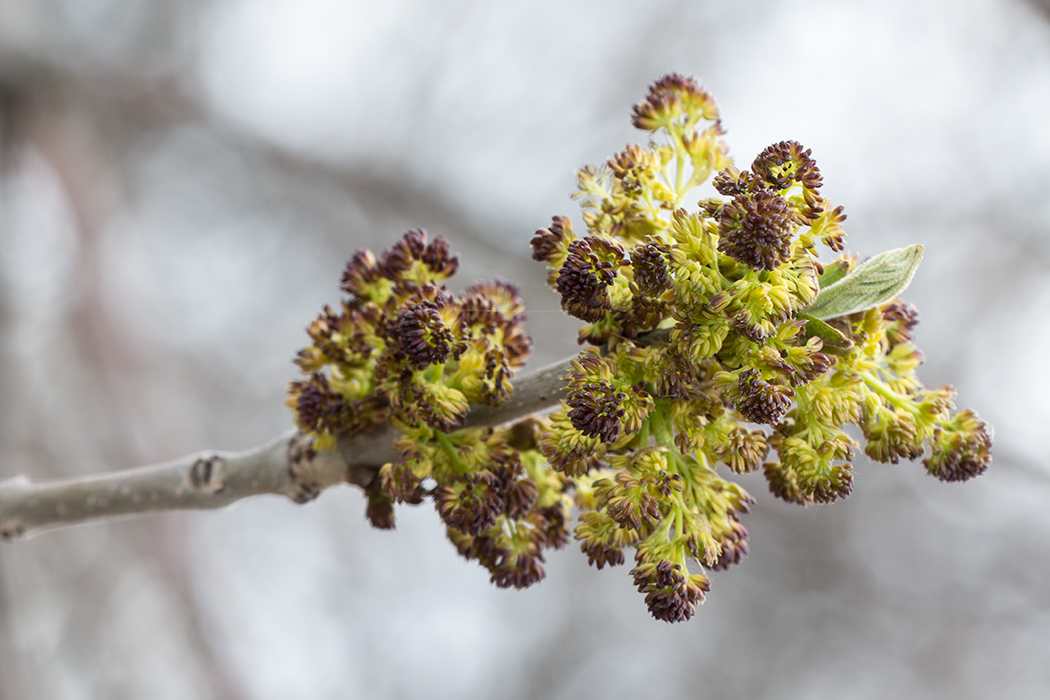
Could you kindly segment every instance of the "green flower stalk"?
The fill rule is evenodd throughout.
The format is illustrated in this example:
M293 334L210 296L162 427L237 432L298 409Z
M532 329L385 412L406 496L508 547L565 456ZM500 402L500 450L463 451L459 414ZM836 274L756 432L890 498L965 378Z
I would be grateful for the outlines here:
M926 390L914 374L923 357L912 341L918 313L898 298L921 260L922 246L886 252L862 263L847 253L824 265L818 249L842 253L845 214L821 195L822 176L810 150L791 140L763 150L745 171L731 165L714 99L692 79L672 74L657 81L633 111L633 124L648 134L647 144L629 146L601 166L580 169L577 190L586 230L577 235L569 218L559 216L532 238L533 259L547 264L549 280L565 312L584 322L577 339L587 346L570 365L561 407L552 414L494 428L463 428L470 404L500 405L512 394L511 374L524 364L530 345L517 292L509 283L478 283L456 298L442 285L457 269L446 243L414 230L379 259L364 250L350 260L342 284L349 297L338 313L327 308L308 330L313 343L296 360L307 377L290 385L289 404L319 450L332 446L336 435L361 433L386 423L400 431L398 461L385 465L368 492L368 518L378 527L394 527L393 504L432 500L457 551L487 568L497 586L524 588L543 578L544 551L567 543L572 506L579 514L572 533L591 565L620 566L633 548L632 578L654 617L671 622L689 619L711 588L705 572L737 564L748 554L748 533L741 521L755 500L728 476L762 470L773 495L796 504L825 503L850 495L856 442L845 430L849 423L860 427L866 456L883 463L922 458L928 473L944 481L963 481L984 472L990 462L991 430L970 410L955 413L951 388ZM696 188L710 179L719 197L696 199Z

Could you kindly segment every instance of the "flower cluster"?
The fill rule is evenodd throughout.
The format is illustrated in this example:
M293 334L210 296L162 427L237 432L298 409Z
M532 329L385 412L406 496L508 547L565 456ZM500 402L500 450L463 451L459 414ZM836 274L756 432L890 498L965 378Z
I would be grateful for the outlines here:
M544 577L544 550L561 547L568 542L571 499L567 492L572 480L554 471L537 450L538 420L531 419L509 430L469 429L447 433L426 425L402 426L403 433L395 446L402 454L400 461L382 466L376 489L392 502L417 503L425 497L432 498L450 539L462 557L476 561L489 570L492 582L501 587L525 588Z
M504 430L463 429L470 404L500 405L512 392L511 373L524 365L532 342L524 331L523 305L514 286L504 282L478 282L456 298L443 285L459 265L442 237L429 242L424 231L411 231L378 259L368 250L359 251L346 266L342 287L349 295L338 313L327 307L308 329L312 344L300 352L296 362L307 378L290 383L288 401L300 428L315 437L316 449L335 448L338 436L358 434L388 423L402 432L396 447L402 459L384 466L367 491L369 520L378 528L394 527L394 503L416 504L431 498L458 551L488 568L497 586L526 587L543 577L544 549L561 546L568 540L569 479L554 472L537 451L534 420Z
M748 553L748 532L741 521L755 500L730 476L762 470L773 495L796 504L829 503L852 492L852 461L860 444L845 429L858 425L865 454L878 462L923 459L927 472L944 481L964 481L984 472L990 461L991 431L972 410L956 412L950 387L927 391L915 376L922 357L912 340L918 312L897 298L921 260L921 246L887 252L861 263L847 253L821 264L818 246L842 253L845 214L821 195L822 175L810 151L792 140L772 144L743 171L730 164L715 101L693 79L672 74L657 81L633 111L633 125L650 134L646 145L630 145L603 165L580 170L577 191L587 232L576 233L568 217L556 217L532 239L533 258L545 264L564 311L583 322L578 339L589 346L571 361L559 410L495 428L465 427L471 404L497 406L509 398L512 373L523 366L529 350L521 302L513 285L478 282L456 298L443 285L458 267L445 242L413 230L380 258L361 250L348 264L342 282L349 296L338 312L326 308L308 330L312 342L296 359L306 378L290 384L289 401L301 429L314 436L317 449L334 448L338 438L388 425L397 431L399 459L383 466L368 489L368 518L378 528L394 527L393 504L432 500L458 553L485 566L497 586L523 588L543 578L544 551L567 543L571 506L580 512L572 532L589 562L599 568L622 565L633 549L632 578L653 617L671 622L689 619L711 587L706 572L739 564ZM710 180L718 197L690 199L698 186Z
M724 569L747 555L747 531L739 520L753 501L741 487L717 474L718 462L735 474L762 469L775 496L799 504L830 502L851 493L855 440L843 429L851 422L861 427L868 457L888 462L922 457L928 473L946 481L962 481L983 472L990 460L990 431L971 410L954 414L951 389L925 390L914 375L922 357L911 341L917 313L895 297L901 284L871 302L872 274L864 275L853 256L843 255L825 267L818 259L818 245L840 253L844 244L843 211L821 195L822 176L810 151L792 140L770 145L743 171L730 165L715 102L693 79L672 74L657 81L634 110L633 125L651 134L646 146L629 146L601 167L581 169L576 197L582 202L586 234L576 235L568 218L559 217L532 238L533 258L545 262L564 311L584 322L578 340L591 344L572 365L562 409L552 415L539 443L543 454L556 471L574 480L580 517L574 533L589 561L600 568L624 563L624 549L634 548L632 576L653 616L670 622L689 618L710 587L702 569ZM839 297L861 297L860 310L833 317L806 313L833 284ZM718 198L689 200L691 191L712 176Z
M497 405L510 396L512 371L523 366L532 343L524 331L524 308L514 286L504 282L474 284L457 299L442 284L455 273L459 263L442 237L428 243L425 232L413 229L378 259L369 250L358 251L347 265L341 288L350 295L337 313L327 306L307 330L313 344L299 352L296 363L309 379L291 383L289 400L301 428L319 438L319 448L330 447L336 435L358 433L395 419L409 424L422 423L445 432L463 426L470 403Z

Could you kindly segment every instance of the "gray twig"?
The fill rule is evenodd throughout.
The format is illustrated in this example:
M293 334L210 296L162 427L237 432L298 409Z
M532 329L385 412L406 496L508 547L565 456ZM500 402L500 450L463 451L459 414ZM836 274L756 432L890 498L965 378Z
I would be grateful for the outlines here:
M179 458L169 462L109 473L36 483L23 475L0 482L0 540L19 540L45 529L117 516L177 510L216 509L246 497L262 494L281 494L300 504L312 500L326 488L345 482L367 488L380 466L399 458L392 446L398 435L389 428L370 433L340 437L337 450L314 452L311 438L300 431L291 431L262 446L241 452L208 451ZM475 407L468 416L467 427L497 426L549 409L558 404L570 359L516 379L512 398L499 408Z

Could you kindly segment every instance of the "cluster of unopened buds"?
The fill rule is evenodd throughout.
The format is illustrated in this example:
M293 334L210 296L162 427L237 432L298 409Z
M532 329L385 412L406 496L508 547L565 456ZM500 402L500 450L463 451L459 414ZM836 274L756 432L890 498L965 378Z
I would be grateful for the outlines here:
M376 527L394 527L393 504L432 500L457 551L487 568L497 586L522 588L543 579L544 550L576 539L593 566L621 565L633 549L632 577L653 616L669 622L689 619L710 588L705 572L739 563L748 552L748 532L740 521L754 500L741 486L719 474L718 463L734 475L762 469L773 495L796 504L827 503L850 494L856 441L844 430L848 424L859 425L868 457L883 462L922 458L927 472L944 481L963 481L984 472L990 460L990 431L973 411L954 412L952 389L925 390L914 374L923 357L911 341L918 313L898 298L921 259L921 246L890 251L861 263L846 253L823 265L818 259L818 245L842 253L844 213L821 195L822 176L809 150L790 140L764 149L746 171L730 164L715 102L693 79L671 74L657 81L633 111L633 124L651 136L646 145L629 146L600 167L580 170L578 192L587 233L578 236L566 217L557 217L531 239L534 260L545 262L564 311L584 322L578 341L589 346L570 365L561 409L494 428L463 428L471 404L498 405L510 396L512 373L524 365L530 345L518 292L509 283L478 283L456 298L442 286L458 266L444 241L413 230L379 259L362 250L348 264L342 287L350 295L338 313L327 308L308 330L312 341L296 361L308 378L291 384L289 400L301 428L316 437L316 449L331 448L337 436L368 431L385 424L398 430L400 459L384 466L368 492L368 516ZM711 178L719 197L690 201L689 194ZM573 506L579 515L570 535Z

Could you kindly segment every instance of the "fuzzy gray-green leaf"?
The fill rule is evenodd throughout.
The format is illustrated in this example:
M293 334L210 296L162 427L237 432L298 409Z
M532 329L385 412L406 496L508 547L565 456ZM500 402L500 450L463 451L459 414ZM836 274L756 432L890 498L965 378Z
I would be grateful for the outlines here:
M843 316L868 309L893 299L908 286L923 256L924 246L917 244L908 247L886 251L858 265L850 274L822 289L814 303L802 311L806 314L820 320Z

